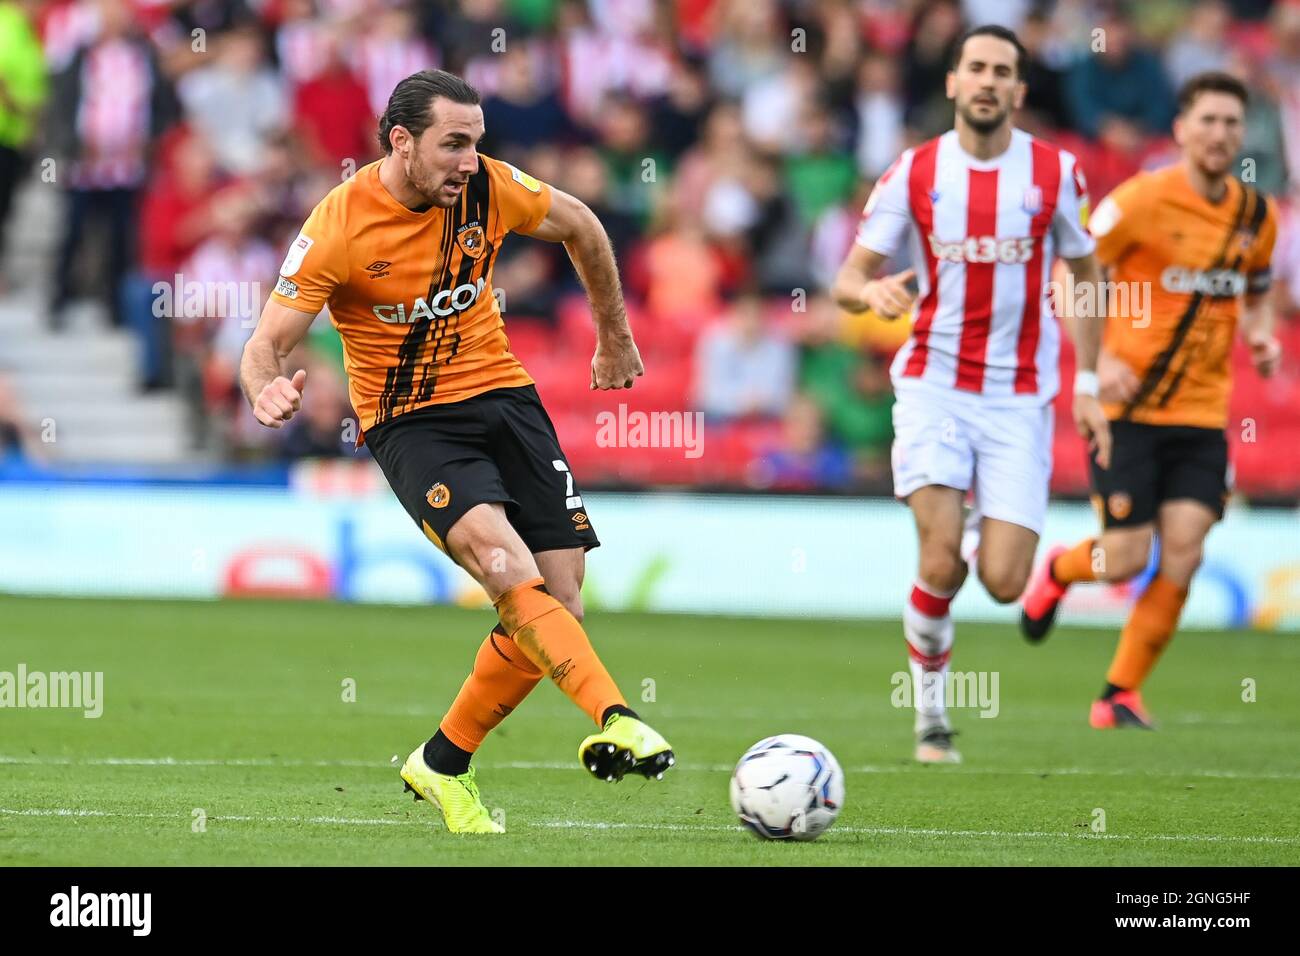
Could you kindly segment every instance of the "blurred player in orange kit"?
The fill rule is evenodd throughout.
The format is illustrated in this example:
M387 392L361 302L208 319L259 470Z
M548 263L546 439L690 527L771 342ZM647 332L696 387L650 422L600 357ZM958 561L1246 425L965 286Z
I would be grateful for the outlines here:
M1159 569L1130 612L1100 698L1093 703L1089 721L1094 728L1152 727L1139 690L1174 634L1209 530L1222 516L1230 485L1226 429L1231 385L1229 356L1239 325L1258 374L1271 376L1281 356L1269 303L1270 261L1277 230L1275 209L1266 197L1231 174L1243 140L1247 90L1234 76L1210 72L1191 77L1181 90L1174 134L1183 154L1179 163L1128 179L1099 205L1090 223L1099 258L1116 284L1149 284L1150 315L1108 315L1099 367L1100 390L1115 442L1110 467L1092 461L1094 501L1102 517L1102 535L1051 551L1023 597L1022 630L1033 642L1048 634L1068 587L1082 581L1126 582L1146 568L1154 534L1159 534Z

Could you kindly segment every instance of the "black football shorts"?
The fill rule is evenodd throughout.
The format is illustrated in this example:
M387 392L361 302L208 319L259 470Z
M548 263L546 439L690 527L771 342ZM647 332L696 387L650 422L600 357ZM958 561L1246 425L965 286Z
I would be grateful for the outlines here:
M420 529L444 551L448 530L472 507L485 503L503 502L508 519L531 552L581 547L586 550L600 546L551 422L533 385L490 390L462 401L423 407L403 414L366 432L365 441L400 501Z
M1161 503L1178 499L1190 499L1203 503L1221 519L1230 485L1227 440L1223 429L1182 426L1155 425L1119 420L1110 422L1113 440L1112 459L1109 469L1098 468L1094 455L1089 458L1094 499L1105 528L1133 527L1153 521Z

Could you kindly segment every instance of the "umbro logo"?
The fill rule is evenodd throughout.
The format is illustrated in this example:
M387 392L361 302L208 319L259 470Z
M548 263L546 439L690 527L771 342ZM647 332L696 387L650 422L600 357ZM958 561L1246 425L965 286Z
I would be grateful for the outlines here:
M389 268L392 264L391 262L382 260L377 260L364 268L367 272L371 273L369 278L374 279L385 277L390 275Z

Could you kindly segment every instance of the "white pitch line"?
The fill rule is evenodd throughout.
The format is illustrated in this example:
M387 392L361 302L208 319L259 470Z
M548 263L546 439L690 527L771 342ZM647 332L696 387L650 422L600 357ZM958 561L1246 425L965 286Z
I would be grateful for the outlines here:
M1074 767L1041 769L1027 768L998 768L969 766L934 768L912 764L872 765L843 768L846 773L867 775L890 774L922 775L928 773L961 775L1064 776L1132 776L1199 777L1214 779L1300 780L1300 772L1259 772L1203 769L1173 770L1127 769L1097 769ZM485 770L509 769L514 770L571 770L575 765L563 762L504 761L500 762L486 762L478 766ZM691 771L720 772L731 773L734 765L677 763L673 768Z
M386 765L376 761L364 760L320 760L310 761L287 758L206 758L147 757L139 758L117 757L101 757L74 758L68 757L10 756L0 755L0 765L54 765L65 766L76 765L99 766L252 767L377 767Z
M108 811L80 808L38 808L20 809L0 808L0 815L31 817L121 818L192 821L192 816L179 814ZM209 821L272 823L299 823L323 825L349 825L364 826L387 825L418 825L419 821L409 820L394 820L323 816L305 817L254 815L211 815L205 818Z
M835 826L829 832L841 832L876 835L1011 838L1015 839L1068 838L1091 840L1119 840L1197 842L1231 842L1300 845L1300 837L1211 835L1203 834L1135 834L1081 833L1038 831L957 830L929 828ZM709 825L645 824L616 822L546 821L532 825L550 828L585 829L636 829L690 831L743 831L743 827Z
M867 775L937 773L958 775L1021 776L1101 776L1108 777L1151 776L1152 777L1300 781L1300 772L1259 772L1193 768L1180 770L1066 767L1048 768L1005 768L970 766L934 768L908 764L872 765L845 768L846 773ZM0 755L0 765L188 767L253 767L376 768L388 767L392 764L367 760L304 760L289 758L252 758L90 757L86 758ZM576 763L556 761L487 761L475 765L484 770L546 770L569 771L578 769ZM735 768L731 764L679 763L674 766L678 771L729 773Z
M1216 835L1210 834L1126 834L1031 831L967 830L930 828L838 826L829 832L887 836L933 836L947 838L1038 839L1063 839L1252 844L1300 845L1300 837ZM214 815L206 817L209 822L283 823L334 826L433 826L432 820L386 819L325 816L302 817L271 815ZM745 832L741 826L551 820L525 824L524 829L533 828L598 831L631 830L682 832ZM39 808L17 809L0 807L0 815L27 817L82 818L116 818L166 820L187 823L192 819L188 814L143 813L71 808Z

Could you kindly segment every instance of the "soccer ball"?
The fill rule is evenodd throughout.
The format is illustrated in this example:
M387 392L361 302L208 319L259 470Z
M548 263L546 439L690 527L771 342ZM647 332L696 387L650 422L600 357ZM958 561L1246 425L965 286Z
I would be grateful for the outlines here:
M731 777L730 792L732 806L743 824L758 836L765 839L814 840L832 825L843 804L845 789L843 772L832 753L813 738L796 734L784 734L763 739L750 748L740 759Z

